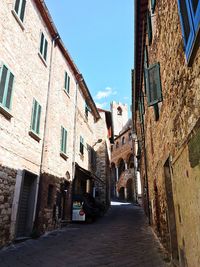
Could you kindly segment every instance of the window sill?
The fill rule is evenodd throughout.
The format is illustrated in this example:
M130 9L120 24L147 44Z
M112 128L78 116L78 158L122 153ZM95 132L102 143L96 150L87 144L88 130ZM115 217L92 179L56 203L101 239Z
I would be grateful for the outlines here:
M63 89L64 93L68 96L69 99L70 97L70 96L66 89L64 87Z
M37 141L40 142L41 138L34 132L31 130L30 129L29 134L30 136Z
M67 160L68 159L68 155L63 152L60 152L60 156L64 159Z
M39 51L38 54L38 55L41 60L45 66L46 67L47 67L47 63L45 59L43 57Z
M12 10L11 11L14 17L23 31L24 31L25 27L24 27L23 23L14 9Z
M0 113L3 114L6 119L10 120L13 116L8 109L0 105Z

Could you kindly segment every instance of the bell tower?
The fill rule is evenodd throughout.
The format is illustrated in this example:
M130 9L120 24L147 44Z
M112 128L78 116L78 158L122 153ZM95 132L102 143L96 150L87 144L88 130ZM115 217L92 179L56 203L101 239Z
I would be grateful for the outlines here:
M111 103L111 110L113 123L114 133L114 137L118 136L120 131L127 122L128 120L128 106L127 104L123 104L119 102L118 103L114 101L112 102Z

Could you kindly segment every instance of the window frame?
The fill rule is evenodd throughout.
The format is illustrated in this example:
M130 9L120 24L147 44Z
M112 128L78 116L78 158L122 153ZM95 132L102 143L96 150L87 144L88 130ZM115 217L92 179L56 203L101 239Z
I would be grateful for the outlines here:
M180 1L182 0L177 0L178 4L178 9L181 27L182 36L184 45L184 49L186 61L189 66L190 62L191 57L192 59L193 50L194 52L194 47L196 43L197 36L200 30L200 15L198 17L198 15L200 12L200 1L198 2L196 11L195 15L194 13L192 5L192 0L185 0L186 8L190 29L190 30L187 42L186 41L185 30L184 25L184 21L183 17L181 13L181 6Z
M34 98L33 97L32 111L31 120L30 131L37 135L38 136L40 136L40 126L41 118L42 108L38 101ZM35 115L35 119L34 117Z
M81 155L84 155L84 139L81 135L80 138L80 142L79 151Z
M24 23L25 13L26 7L26 3L27 1L25 0L15 0L15 3L13 9L15 13L16 14L18 19L19 19L21 23ZM16 5L17 1L19 1L18 12L16 9ZM22 11L23 4L24 2L24 7L23 16L21 19Z
M62 125L61 128L61 132L60 147L60 152L65 154L66 156L67 152L67 141L68 133L66 129L66 127L65 129Z
M4 111L10 112L11 110L12 104L13 88L14 88L15 76L8 66L5 63L1 62L0 63L0 85L2 81L3 68L5 67L7 70L7 72L4 86L3 91L2 98L2 102L0 102L0 106L4 109L6 110ZM8 95L9 85L11 74L13 77L12 85L10 95L9 107L6 106L6 104L8 100Z
M64 84L64 89L67 93L68 95L70 91L70 76L69 76L67 71L65 71Z
M45 64L46 64L48 56L48 42L43 31L41 31L40 36L39 52L40 57L41 57ZM42 35L43 37L43 42L42 39Z

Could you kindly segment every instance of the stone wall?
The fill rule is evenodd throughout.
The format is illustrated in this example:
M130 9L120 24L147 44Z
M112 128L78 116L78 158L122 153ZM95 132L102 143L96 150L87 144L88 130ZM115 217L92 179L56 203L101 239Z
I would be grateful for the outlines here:
M13 198L17 171L13 169L8 168L1 165L0 166L0 247L6 244L10 238L11 217L11 213Z
M163 98L163 102L159 104L159 118L156 122L153 107L147 107L145 96L145 131L147 158L147 169L148 175L150 200L153 219L152 220L154 226L166 248L170 251L170 244L168 219L169 213L166 201L165 176L164 167L168 159L171 163L172 175L172 185L174 200L176 217L174 222L177 227L179 256L181 259L184 249L184 260L190 267L199 266L198 246L199 238L193 222L199 222L199 196L198 198L199 187L196 181L197 177L200 173L198 167L194 168L190 171L187 169L190 161L194 162L198 156L189 156L195 154L195 146L190 145L190 154L184 146L190 139L195 126L198 122L200 115L200 49L198 49L193 61L192 66L188 68L185 58L182 35L178 10L177 1L171 1L161 0L156 2L155 14L153 16L153 38L152 45L148 47L148 54L149 64L160 63L160 72ZM192 227L183 228L182 224L179 219L180 212L182 215L184 223ZM144 163L142 166L142 172L144 175ZM180 158L175 163L176 157ZM188 185L186 188L186 179Z

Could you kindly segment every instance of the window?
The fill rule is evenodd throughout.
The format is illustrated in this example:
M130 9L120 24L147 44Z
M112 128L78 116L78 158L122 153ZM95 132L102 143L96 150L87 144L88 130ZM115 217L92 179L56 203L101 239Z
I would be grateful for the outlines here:
M61 152L65 154L66 154L67 148L67 130L63 127L61 125Z
M40 124L41 110L41 106L34 98L33 101L32 113L31 126L31 130L38 135L39 135L40 128Z
M14 76L8 68L3 64L1 65L0 66L0 104L7 109L10 109L11 107L11 101L13 88Z
M83 156L84 152L84 140L82 136L80 136L80 152Z
M152 24L150 11L148 9L147 14L147 27L148 39L149 47L151 45L152 41Z
M88 119L89 112L91 111L87 103L85 103L85 117Z
M145 74L147 94L147 100L148 106L151 106L157 103L162 101L162 93L160 75L160 65L159 63L155 63L155 64L149 66L149 68L145 69Z
M182 32L185 50L185 53L187 62L189 62L192 52L199 29L200 23L200 0L178 0L179 13L180 17Z
M48 43L43 33L41 33L40 46L40 53L42 57L43 57L46 62L47 59L47 55Z
M125 137L122 137L122 145L126 144L125 143Z
M132 139L132 133L130 131L129 136L129 141L133 140Z
M118 107L117 110L117 115L121 115L120 116L122 115L122 111L121 107Z
M156 4L156 0L151 0L151 5L152 15L154 13Z
M116 146L117 149L119 147L119 143L117 141Z
M14 9L21 21L23 22L24 18L25 8L26 4L26 0L16 0Z
M67 72L65 72L65 76L64 87L67 93L69 94L70 88L70 78Z

